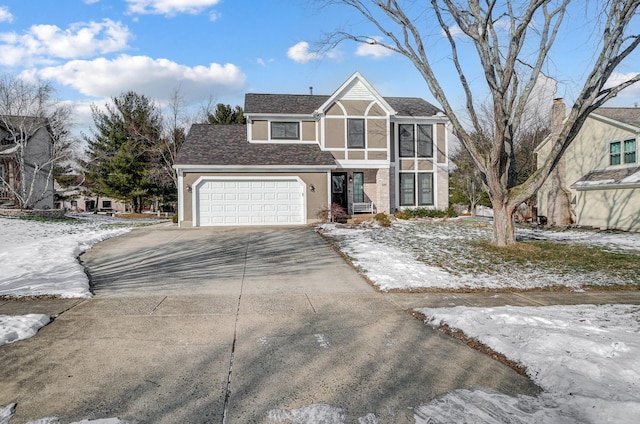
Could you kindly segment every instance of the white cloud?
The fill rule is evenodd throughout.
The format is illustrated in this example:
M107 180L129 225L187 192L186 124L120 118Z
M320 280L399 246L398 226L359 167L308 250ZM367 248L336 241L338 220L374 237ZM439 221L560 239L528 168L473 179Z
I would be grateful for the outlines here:
M306 63L310 61L323 59L323 55L317 52L311 52L309 49L309 43L305 41L301 41L288 49L288 57L296 62L301 63Z
M263 67L267 67L269 64L274 62L274 59L269 59L257 58L256 61L259 65Z
M13 21L13 16L10 12L8 7L6 6L0 6L0 22L9 22L9 23Z
M130 13L149 14L174 15L180 13L196 14L201 12L209 7L217 5L222 0L125 0L129 5L128 10Z
M94 4L99 2L101 0L83 0L84 3L89 4Z
M625 74L621 73L614 72L605 84L605 88L610 88L614 86L618 85L638 75L638 72L633 72ZM640 83L635 83L624 90L620 92L619 97L632 98L640 98Z
M449 31L452 37L455 38L463 36L464 34L461 28L457 25L453 25L448 28ZM446 34L444 30L441 30L442 35L445 36Z
M361 43L358 47L356 51L356 56L371 56L377 59L389 56L393 54L393 51L378 44L383 41L383 38L378 36L368 38L369 42L366 44Z
M128 47L128 42L132 37L127 27L119 22L106 19L101 22L74 23L64 30L54 25L33 25L22 35L14 33L0 33L0 55L3 59L4 64L12 66L39 63L51 64L53 59L73 59L83 57L91 57L96 55L120 51Z
M173 89L179 87L187 103L201 101L212 95L216 97L240 94L244 86L246 77L237 66L229 63L223 65L212 63L208 66L199 66L191 67L179 64L167 59L155 59L145 56L136 56L122 55L112 60L101 58L89 61L83 60L75 60L59 66L52 66L31 72L31 76L46 80L52 80L62 85L74 88L84 95L101 98L115 96L129 90L146 95L160 102L167 99Z

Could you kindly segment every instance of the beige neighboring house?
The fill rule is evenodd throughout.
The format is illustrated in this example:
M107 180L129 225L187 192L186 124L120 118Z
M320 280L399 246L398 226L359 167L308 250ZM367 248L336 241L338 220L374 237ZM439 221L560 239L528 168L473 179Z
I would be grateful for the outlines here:
M571 211L573 223L579 226L607 229L617 229L631 231L640 231L640 165L638 153L638 137L640 133L640 108L615 108L603 107L597 109L589 116L575 139L567 150L558 166L558 171L553 174L538 194L538 214L549 216L550 223L563 224L562 222L553 222L554 206L560 209L563 203L568 204ZM551 147L546 139L537 149L539 164ZM557 196L550 195L554 183L561 188L562 195ZM561 111L563 120L565 108L562 104ZM566 199L555 204L558 197Z
M57 180L55 184L56 200L54 205L56 209L63 209L67 211L81 213L88 212L109 214L114 213L125 213L130 211L131 209L129 204L118 200L106 197L101 197L94 194L89 190L82 175L65 175L63 179L68 181L68 185L62 186Z
M51 209L54 205L54 183L52 169L53 142L47 127L35 118L19 116L0 116L0 207L12 207L21 206L16 194L27 194L27 207L37 209ZM24 176L20 164L22 158L24 162ZM21 150L20 146L24 146L24 151Z
M447 118L440 109L420 98L396 97L382 97L359 73L355 73L331 95L246 94L244 109L247 125L193 125L174 164L179 180L178 189L179 225L186 226L265 225L299 225L315 222L332 203L341 206L350 215L357 213L394 212L400 209L420 207L444 209L448 207L448 153Z

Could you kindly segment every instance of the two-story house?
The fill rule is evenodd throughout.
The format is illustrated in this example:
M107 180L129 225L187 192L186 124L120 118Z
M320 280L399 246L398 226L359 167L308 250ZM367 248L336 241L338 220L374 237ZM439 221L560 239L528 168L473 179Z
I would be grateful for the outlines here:
M54 183L52 169L53 142L47 124L40 119L26 116L0 116L0 207L17 207L41 209L52 209L54 200Z
M563 156L556 170L538 193L538 214L550 216L549 222L562 225L572 222L554 222L553 215L568 216L561 210L568 208L574 224L587 227L640 231L640 164L638 152L638 138L640 134L640 108L625 108L601 107L592 112ZM538 164L546 157L551 146L548 138L537 148ZM559 101L557 112L562 115L555 120L564 120L565 106Z
M193 125L174 165L178 175L179 221L181 226L244 225L287 225L313 223L333 204L339 205L349 214L364 212L390 212L409 207L448 208L448 157L447 118L439 109L420 98L382 97L359 73L355 73L331 95L246 94L244 110L247 121L246 125Z

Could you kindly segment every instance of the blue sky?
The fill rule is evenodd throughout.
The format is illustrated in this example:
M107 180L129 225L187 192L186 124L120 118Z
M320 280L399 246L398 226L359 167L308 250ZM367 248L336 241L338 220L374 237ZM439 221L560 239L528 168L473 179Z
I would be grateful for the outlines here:
M76 121L81 125L90 122L89 107L91 103L101 104L127 90L134 90L162 103L178 88L188 103L199 106L211 98L216 102L242 106L245 92L306 94L313 85L315 94L330 94L354 72L359 71L384 96L418 96L433 101L422 78L409 60L396 54L353 43L343 43L324 56L313 53L314 43L323 39L325 34L341 26L373 36L380 35L371 27L365 26L362 17L343 7L318 8L316 2L308 0L0 0L0 72L35 77L53 82L62 100L76 104ZM567 22L573 29L559 39L549 71L560 79L557 96L569 98L578 91L577 81L585 76L584 70L590 59L588 40L576 42L574 34L593 31L586 12L577 9ZM639 99L639 90L631 89L610 104L631 107ZM640 61L633 57L620 68L621 73L633 73L640 69ZM464 107L463 98L451 84L451 102ZM429 48L438 49L445 40L438 41L438 32L435 28L431 33L436 35ZM444 65L447 61L444 55L439 62Z

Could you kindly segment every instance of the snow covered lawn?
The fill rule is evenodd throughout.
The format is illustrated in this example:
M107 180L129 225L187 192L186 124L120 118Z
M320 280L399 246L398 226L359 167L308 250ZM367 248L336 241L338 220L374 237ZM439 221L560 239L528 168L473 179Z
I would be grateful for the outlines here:
M598 264L585 262L584 270L558 260L551 266L542 267L536 263L524 261L504 261L486 249L476 247L479 243L491 240L492 230L489 221L455 219L444 221L395 221L391 228L361 226L355 227L327 224L320 227L320 231L334 242L371 281L383 291L396 289L413 290L427 288L464 289L528 289L551 286L562 286L577 288L587 285L640 284L639 265L631 269L599 269ZM568 250L575 246L575 250L596 246L633 263L640 264L640 234L584 231L556 231L537 229L517 229L518 239L563 243Z
M428 308L419 310L427 317L427 323L436 328L442 323L459 330L526 367L530 378L546 391L536 398L523 396L515 398L480 389L455 391L447 394L416 410L416 423L480 422L485 423L637 423L640 419L640 305L588 305L564 306L543 307L449 308Z
M95 244L105 239L126 233L140 223L88 215L75 220L61 221L42 221L0 218L0 233L2 241L0 248L0 261L2 268L0 275L0 296L16 297L46 295L57 296L68 298L84 298L91 297L88 278L78 260L78 256Z

